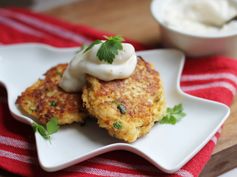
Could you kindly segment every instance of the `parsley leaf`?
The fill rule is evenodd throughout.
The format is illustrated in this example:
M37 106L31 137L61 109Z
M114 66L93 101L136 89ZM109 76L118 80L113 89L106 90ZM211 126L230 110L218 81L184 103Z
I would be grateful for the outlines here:
M96 40L90 44L84 51L83 53L87 52L89 50L96 45L102 43L102 41L100 40Z
M58 122L56 118L52 118L46 125L46 128L43 126L39 124L34 122L32 125L34 131L39 133L41 136L47 140L51 139L50 138L50 135L58 131L59 127Z
M174 125L175 124L179 121L186 115L183 111L183 107L182 104L177 104L179 105L176 105L172 108L167 108L166 113L166 114L160 122L162 124L170 124Z
M58 131L59 128L58 121L56 118L52 118L46 125L47 130L49 134L50 135Z
M47 130L45 129L46 128L41 125L36 123L33 123L32 126L34 131L39 133L42 137L46 139L50 139L50 137Z
M123 38L119 36L115 36L113 37L107 37L107 40L104 42L102 44L97 53L97 57L98 57L100 61L104 61L110 64L112 64L115 57L118 53L118 51L123 49L122 44Z

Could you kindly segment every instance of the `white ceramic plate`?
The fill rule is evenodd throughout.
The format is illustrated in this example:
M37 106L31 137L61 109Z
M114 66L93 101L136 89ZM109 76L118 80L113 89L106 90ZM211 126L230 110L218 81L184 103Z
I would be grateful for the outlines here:
M210 139L229 115L229 108L222 104L194 97L186 94L181 91L179 84L180 77L184 62L184 56L181 52L174 50L152 50L150 51L143 51L137 53L153 64L160 73L164 84L168 106L172 106L179 103L183 104L187 116L175 125L162 125L156 124L149 134L139 139L134 143L130 144L119 141L109 136L106 131L98 127L94 121L88 120L86 126L81 127L77 124L61 127L60 131L53 135L51 143L45 140L37 133L35 134L39 161L42 168L47 171L56 171L80 162L92 157L109 151L118 150L126 150L137 154L148 160L157 167L167 173L172 173L178 170L200 150ZM0 81L7 89L10 110L15 118L25 123L29 124L33 123L31 119L21 114L15 105L15 101L18 95L39 78L51 67L57 64L67 62L72 58L77 48L62 49L50 47L45 45L31 44L15 45L0 48Z

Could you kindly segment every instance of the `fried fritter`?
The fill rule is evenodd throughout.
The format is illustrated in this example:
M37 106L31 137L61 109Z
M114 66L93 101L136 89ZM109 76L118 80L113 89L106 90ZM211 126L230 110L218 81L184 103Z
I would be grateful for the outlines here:
M146 134L150 131L155 122L161 120L166 110L166 106L164 92L161 80L158 72L155 71L152 66L141 58L138 61L135 71L129 78L121 80L117 80L106 82L98 79L92 76L87 75L87 84L83 90L82 99L87 110L90 114L96 118L100 127L107 129L110 135L128 142L134 142L137 138Z
M86 116L85 112L82 105L81 93L68 93L62 90L58 85L65 70L68 64L60 64L48 70L45 74L45 78L42 80L39 79L38 81L24 91L17 99L16 103L21 111L26 115L37 119L40 123L45 124L53 117L57 118L59 124L69 124L75 122L82 122Z

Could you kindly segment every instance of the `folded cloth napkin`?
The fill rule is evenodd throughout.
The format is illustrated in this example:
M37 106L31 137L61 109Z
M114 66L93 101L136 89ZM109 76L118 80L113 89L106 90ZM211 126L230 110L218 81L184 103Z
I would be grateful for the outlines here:
M129 152L121 151L116 151L104 154L58 172L50 173L44 172L39 166L35 146L33 130L28 126L17 121L10 115L7 104L7 95L4 88L0 86L0 167L10 172L24 176L55 176L59 177L80 176L148 176L175 177L194 177L198 176L209 159L217 141L220 135L220 130L215 135L199 153L195 156L181 169L173 174L164 174L142 158ZM109 35L109 33L100 32L91 28L80 25L73 25L44 15L38 14L25 10L24 9L0 9L0 45L14 44L18 43L35 42L44 43L59 47L65 47L80 46L81 44L88 43L96 39L101 38L105 35ZM181 86L184 91L195 96L217 101L229 105L232 103L237 87L237 60L229 59L225 57L217 56L215 57L203 58L191 60L187 59L183 72L181 80ZM133 44L137 50L144 49L144 46L134 41L128 41Z

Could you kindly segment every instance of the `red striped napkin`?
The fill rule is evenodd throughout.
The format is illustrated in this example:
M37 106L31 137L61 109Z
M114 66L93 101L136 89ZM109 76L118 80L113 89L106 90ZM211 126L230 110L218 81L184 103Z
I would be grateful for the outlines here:
M220 130L215 135L202 150L181 169L172 175L162 173L145 160L131 153L123 151L116 151L102 155L58 172L52 173L45 173L39 166L36 153L33 131L30 127L17 121L10 115L7 104L6 97L6 93L4 88L0 86L0 167L10 172L24 176L57 176L61 177L80 176L148 176L175 177L197 177L209 159L217 141L220 135ZM0 45L4 45L16 43L33 42L45 43L51 45L59 47L64 47L79 46L84 43L88 43L109 33L104 33L82 25L74 25L46 16L19 9L0 9ZM181 82L182 90L193 95L221 102L230 105L236 92L237 84L237 60L229 59L225 57L211 57L186 61ZM142 45L133 41L129 41L134 44L137 50L144 49Z

